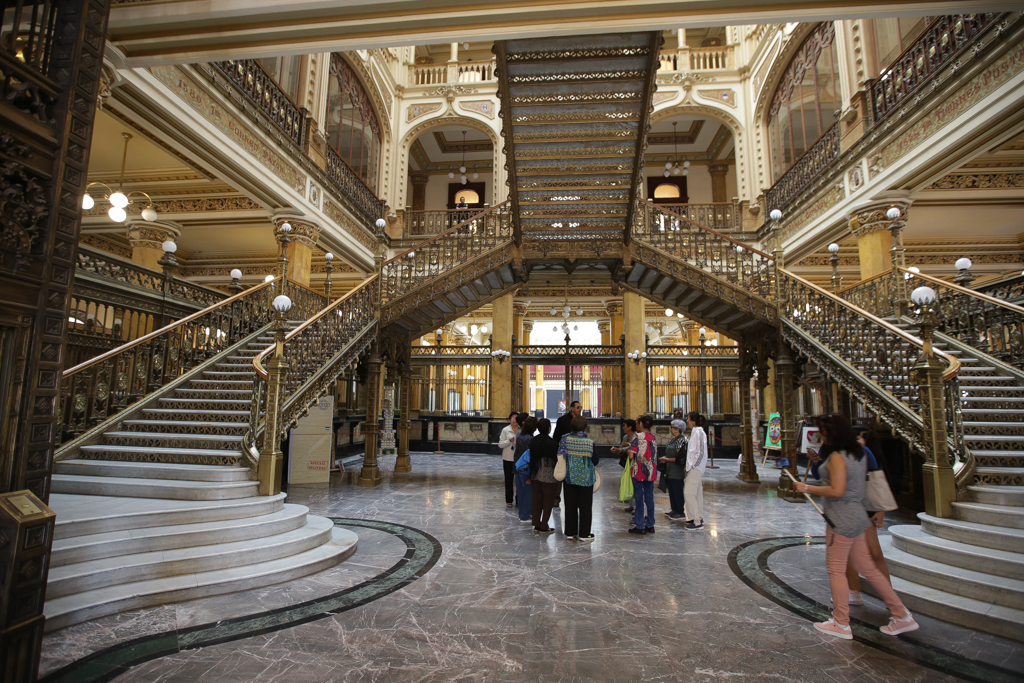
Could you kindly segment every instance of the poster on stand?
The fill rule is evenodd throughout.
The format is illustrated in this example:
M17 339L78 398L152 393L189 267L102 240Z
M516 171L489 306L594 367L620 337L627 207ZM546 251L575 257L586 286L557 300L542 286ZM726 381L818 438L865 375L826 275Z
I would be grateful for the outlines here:
M771 413L768 419L765 442L764 446L766 450L781 450L781 440L782 436L781 417L781 413Z

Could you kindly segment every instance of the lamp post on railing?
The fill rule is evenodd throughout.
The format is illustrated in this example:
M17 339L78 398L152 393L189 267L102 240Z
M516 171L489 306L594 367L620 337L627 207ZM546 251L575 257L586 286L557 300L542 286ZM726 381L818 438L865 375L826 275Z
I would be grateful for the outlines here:
M288 265L287 250L287 245L291 242L290 235L292 231L292 227L290 223L285 222L280 227L278 239L280 246L280 252L278 260L278 272L277 274L280 279L280 294L285 294L287 290L287 269Z
M886 216L891 222L889 229L892 235L891 260L892 272L895 279L896 300L894 302L894 314L898 320L906 312L908 301L908 293L905 279L900 275L900 269L905 268L905 250L902 239L902 230L906 221L901 219L903 212L898 206L892 206L886 212Z
M168 322L165 316L165 311L166 299L170 292L175 270L180 265L175 256L177 248L176 242L170 240L166 240L161 244L164 254L157 262L162 268L164 275L164 279L160 311L159 328L165 326Z
M274 352L267 365L267 389L265 427L262 450L260 456L257 471L260 495L276 495L281 489L283 455L278 437L283 403L283 390L287 372L287 363L284 356L285 335L287 329L286 314L292 307L292 300L286 294L279 294L273 301L275 316L272 326L274 337Z
M332 263L334 256L331 252L327 252L324 256L326 263L326 278L324 286L325 295L329 301L332 293L332 288L331 273L333 269L333 265Z
M234 294L237 294L243 291L243 287L239 281L243 274L240 269L235 268L230 271L230 275L232 279L231 283L228 285L228 289Z
M829 259L832 269L832 273L831 280L833 293L837 293L841 287L841 283L842 279L838 272L839 258L838 254L839 250L839 245L836 243L832 243L828 245L828 250L831 255Z
M947 365L933 352L932 337L937 319L932 307L936 299L936 292L928 286L915 288L910 299L921 309L920 332L924 344L922 352L914 368L918 384L923 424L923 436L926 461L922 467L926 513L934 516L948 518L953 517L952 502L956 501L956 488L955 477L949 455L946 415L946 397L942 376Z
M974 265L970 258L962 257L953 264L958 270L958 274L953 278L953 282L965 288L970 288L972 283L977 279L969 270Z
M770 230L773 242L773 248L774 266L776 270L775 279L775 295L778 305L782 306L782 294L781 279L777 272L784 267L784 253L782 247L780 229L780 222L783 215L780 209L774 208L769 213L769 217L772 222L772 226Z

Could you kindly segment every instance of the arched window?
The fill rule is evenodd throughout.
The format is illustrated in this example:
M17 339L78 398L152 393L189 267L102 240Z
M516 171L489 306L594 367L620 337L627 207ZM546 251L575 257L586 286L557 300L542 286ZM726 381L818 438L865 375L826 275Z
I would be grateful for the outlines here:
M456 193L456 203L463 203L471 205L480 203L480 198L478 193L474 190L464 189Z
M768 129L773 178L777 181L836 121L836 110L839 105L839 74L834 27L830 21L819 25L805 40L789 64L775 92L769 112Z
M656 186L654 190L654 199L671 198L677 198L681 197L680 189L677 184L663 183Z
M382 138L380 125L373 111L369 97L358 79L341 55L334 53L332 57L330 74L327 119L327 142L375 194L381 152Z

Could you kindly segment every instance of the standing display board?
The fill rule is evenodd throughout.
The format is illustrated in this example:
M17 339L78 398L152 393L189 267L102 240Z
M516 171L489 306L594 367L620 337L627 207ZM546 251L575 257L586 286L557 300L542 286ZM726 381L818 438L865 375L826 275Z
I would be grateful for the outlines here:
M331 465L333 461L333 431L334 397L329 395L322 398L294 428L290 430L288 480L289 484L328 484Z
M765 432L764 455L762 462L763 467L769 457L781 457L782 436L781 413L770 413L768 418L767 425Z

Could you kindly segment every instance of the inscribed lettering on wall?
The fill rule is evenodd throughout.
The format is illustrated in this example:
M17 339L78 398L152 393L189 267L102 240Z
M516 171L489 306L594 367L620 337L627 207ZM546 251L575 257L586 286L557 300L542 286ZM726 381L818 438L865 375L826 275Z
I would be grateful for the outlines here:
M240 121L223 108L179 67L159 66L148 68L153 75L211 123L215 125L237 144L254 157L265 167L299 193L305 194L306 177L289 164L257 135L253 133Z

